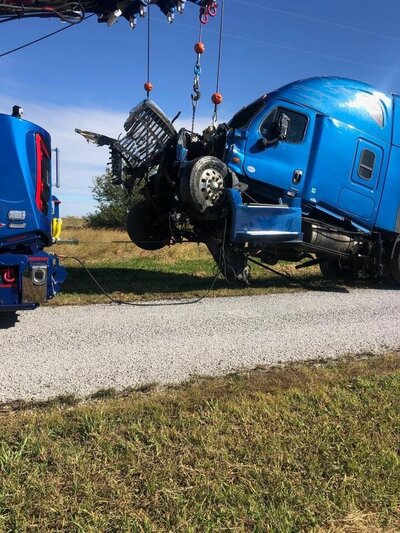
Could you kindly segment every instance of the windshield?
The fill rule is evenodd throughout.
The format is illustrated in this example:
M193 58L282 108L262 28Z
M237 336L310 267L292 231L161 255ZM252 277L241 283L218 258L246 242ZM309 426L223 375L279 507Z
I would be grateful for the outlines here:
M263 96L249 105L243 108L237 113L233 117L228 123L228 127L232 129L237 129L246 127L254 116L255 116L264 105L266 96Z

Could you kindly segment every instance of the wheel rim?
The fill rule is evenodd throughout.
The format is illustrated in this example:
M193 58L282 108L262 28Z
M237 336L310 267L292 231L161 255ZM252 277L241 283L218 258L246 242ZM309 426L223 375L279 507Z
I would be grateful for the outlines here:
M207 205L211 207L215 205L218 200L220 199L223 194L224 190L224 178L222 174L218 170L211 168L204 170L200 177L199 186L199 190Z

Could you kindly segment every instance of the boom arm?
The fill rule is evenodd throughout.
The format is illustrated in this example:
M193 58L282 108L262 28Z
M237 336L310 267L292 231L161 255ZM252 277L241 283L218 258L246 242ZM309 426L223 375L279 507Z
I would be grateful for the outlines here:
M0 22L10 20L29 17L55 17L70 23L78 23L83 20L86 14L97 14L98 22L105 23L110 26L121 16L127 19L132 30L136 25L137 17L145 17L149 4L156 5L166 16L169 23L173 22L175 13L182 13L187 2L199 5L202 17L212 16L216 13L217 3L213 0L87 0L0 0Z

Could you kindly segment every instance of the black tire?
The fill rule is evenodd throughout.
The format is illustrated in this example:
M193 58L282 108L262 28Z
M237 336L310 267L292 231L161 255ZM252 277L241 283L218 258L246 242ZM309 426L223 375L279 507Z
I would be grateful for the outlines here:
M167 183L166 178L163 172L160 169L151 179L151 187L149 187L149 195L152 199L156 206L158 208L162 211L169 211L174 205L173 192L170 187Z
M350 266L346 267L341 265L338 260L329 259L325 259L320 261L320 270L324 278L331 280L337 280L339 279L349 281L356 278L356 271Z
M400 284L400 242L397 242L393 251L391 255L389 266L389 270L390 276L391 281L397 284Z
M226 196L226 187L230 187L229 180L228 168L222 161L215 157L211 156L204 156L190 163L183 172L180 182L180 191L182 199L189 216L202 220L217 220L222 217Z
M168 213L161 213L149 200L142 200L132 207L128 214L127 221L127 231L130 238L134 244L145 250L157 250L166 246L169 242L171 238L168 220Z

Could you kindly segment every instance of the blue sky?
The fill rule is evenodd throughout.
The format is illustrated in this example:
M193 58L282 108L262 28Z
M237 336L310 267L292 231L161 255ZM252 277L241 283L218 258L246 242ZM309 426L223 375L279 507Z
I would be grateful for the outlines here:
M25 108L25 118L41 124L52 134L53 145L62 149L62 210L64 215L81 215L93 210L95 205L90 194L92 177L104 172L108 150L88 145L74 131L74 127L91 130L117 136L130 109L145 97L143 86L146 77L146 40L147 24L141 19L133 32L124 19L109 29L94 17L39 44L0 59L0 112L8 113L15 102ZM225 21L221 86L224 102L220 109L220 120L226 120L239 108L264 93L296 79L322 75L335 75L359 79L373 84L382 90L400 93L400 3L396 0L350 0L225 0ZM189 3L183 16L178 16L172 25L168 25L158 9L152 8L152 31L151 80L154 85L153 98L170 117L182 110L180 125L190 126L191 105L190 98L195 57L193 46L198 36L198 8ZM204 32L203 40L206 45L201 79L202 99L199 105L198 130L210 123L212 111L210 96L214 91L215 83L219 19L211 19ZM25 19L0 25L0 53L62 27L62 23L56 20Z

